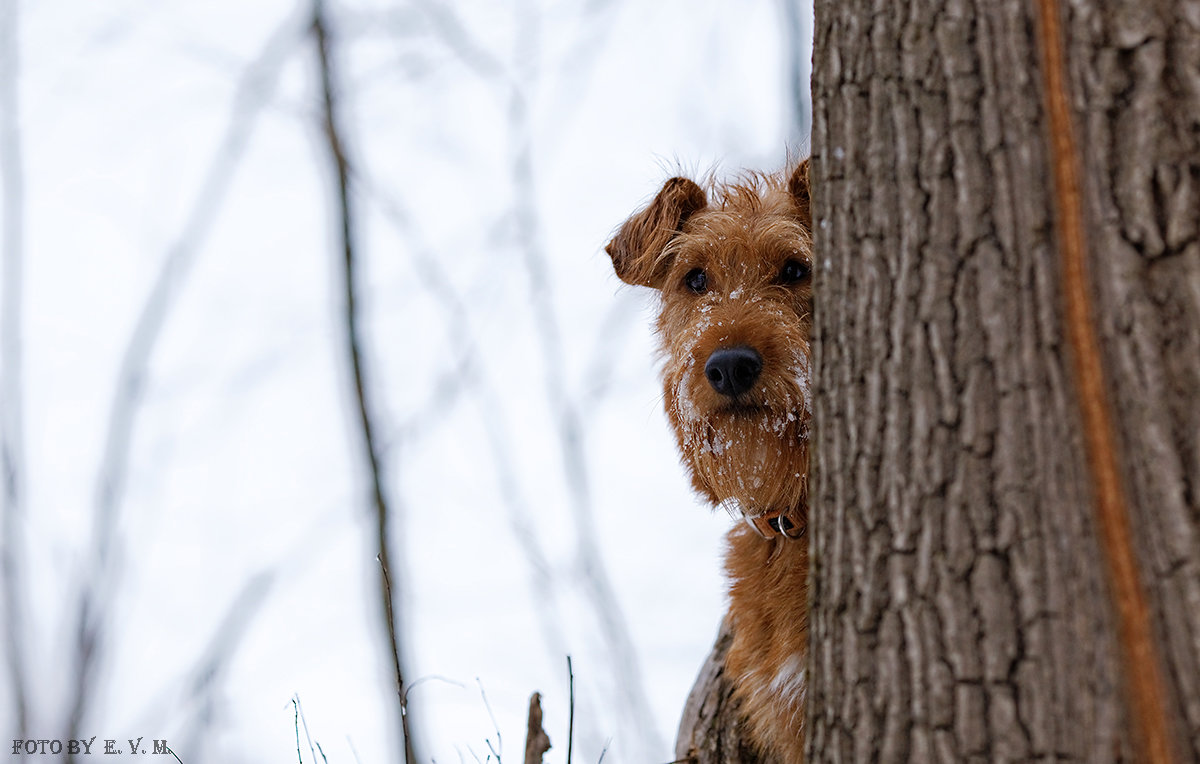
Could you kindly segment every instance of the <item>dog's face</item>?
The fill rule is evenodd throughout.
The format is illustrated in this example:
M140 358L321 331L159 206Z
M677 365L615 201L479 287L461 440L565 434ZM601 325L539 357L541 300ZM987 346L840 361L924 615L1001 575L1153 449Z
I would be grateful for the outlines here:
M689 179L670 179L648 207L628 220L607 248L619 277L629 283L653 287L662 294L658 328L665 361L663 372L665 406L696 488L716 503L734 502L750 517L775 510L802 526L805 521L810 405L809 380L809 340L811 325L811 233L808 198L807 162L793 172L785 183L768 178L718 189L712 205L703 190Z

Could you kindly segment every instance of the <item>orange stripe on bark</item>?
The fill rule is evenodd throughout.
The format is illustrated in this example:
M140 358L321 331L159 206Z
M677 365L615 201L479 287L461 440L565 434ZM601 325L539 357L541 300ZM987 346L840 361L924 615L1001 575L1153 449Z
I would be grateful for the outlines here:
M1080 399L1088 465L1091 475L1102 550L1106 559L1117 619L1136 761L1168 764L1173 760L1165 687L1160 660L1151 627L1148 602L1140 582L1132 537L1132 524L1118 464L1116 440L1107 397L1099 340L1095 327L1086 271L1087 248L1077 148L1072 124L1066 72L1064 41L1057 0L1037 0L1044 83L1051 134L1051 155L1055 184L1056 226L1063 269L1062 273L1067 337L1073 349L1073 364Z

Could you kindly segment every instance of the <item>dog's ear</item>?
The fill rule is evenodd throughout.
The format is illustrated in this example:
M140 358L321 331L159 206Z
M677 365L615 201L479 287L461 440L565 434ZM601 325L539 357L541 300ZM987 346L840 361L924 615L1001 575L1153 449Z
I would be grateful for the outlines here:
M678 234L689 217L707 205L707 195L699 185L687 178L676 177L668 180L650 204L625 222L606 248L618 277L628 284L661 288L670 266L670 259L663 256L668 244Z
M801 221L811 230L812 224L811 205L809 181L809 160L805 159L795 167L790 176L788 186L790 192L796 205Z

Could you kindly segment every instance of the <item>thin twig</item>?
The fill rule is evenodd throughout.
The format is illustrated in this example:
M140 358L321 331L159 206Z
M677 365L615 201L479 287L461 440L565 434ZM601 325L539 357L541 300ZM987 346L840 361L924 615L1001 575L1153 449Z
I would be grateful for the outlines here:
M573 670L571 657L567 655L567 663L569 678L569 705L568 738L567 753L566 764L571 764L573 744L574 716L575 703Z
M487 741L490 749L497 760L497 764L501 764L502 739L499 727L492 709L488 700L481 680L477 677L476 679L482 700L490 718L497 738L497 748L492 748L490 741Z
M417 687L426 682L431 681L440 681L465 690L465 684L440 675L425 675L407 684L405 694L404 700L407 705L409 696Z
M298 696L293 696L292 701L294 708L294 724L296 748L299 764L303 764L303 760L300 747L299 726L299 711Z
M473 36L447 3L430 0L415 0L415 4L421 12L425 14L442 39L467 67L483 78L503 81L509 79L509 73L503 62L495 56Z
M195 202L180 233L166 253L159 272L143 304L122 357L108 417L104 449L97 477L90 553L85 569L88 580L81 587L75 625L76 659L67 728L67 737L78 738L95 689L94 673L102 648L104 618L113 586L114 566L111 559L127 475L131 446L148 365L169 312L224 203L264 103L271 97L282 65L298 33L296 18L291 16L273 33L257 58L249 65L237 88L229 124L202 183Z
M356 763L357 764L362 764L362 762L352 740L348 734L346 738L348 746L350 749Z
M393 667L396 675L397 689L399 700L400 723L405 745L406 764L414 764L416 759L411 740L407 709L407 689L404 684L399 659L399 650L392 607L394 600L388 566L382 551L376 559L379 563L383 582L383 598L385 609L385 616L390 627L388 631L392 649Z
M310 747L310 753L315 764L316 758L316 752L313 741L308 728L306 717L302 709L298 694L293 698L300 716L300 721L303 727L306 740Z
M3 579L3 620L5 624L6 657L16 719L13 733L24 738L28 730L28 714L23 601L24 565L20 540L25 486L25 456L23 430L23 357L21 352L24 230L24 178L19 121L19 2L5 2L0 10L0 154L3 236L0 252L3 259L0 328L0 451L0 496L2 517L0 521L0 575Z
M344 319L349 359L352 370L362 447L368 468L376 520L376 537L382 582L383 613L396 683L397 704L407 764L415 764L416 758L407 712L395 602L391 584L389 532L392 510L384 488L383 467L375 434L364 367L363 350L364 345L359 324L356 284L355 209L350 187L351 178L336 101L338 90L334 83L334 65L323 0L314 0L312 28L319 60L326 144L335 170L344 280Z

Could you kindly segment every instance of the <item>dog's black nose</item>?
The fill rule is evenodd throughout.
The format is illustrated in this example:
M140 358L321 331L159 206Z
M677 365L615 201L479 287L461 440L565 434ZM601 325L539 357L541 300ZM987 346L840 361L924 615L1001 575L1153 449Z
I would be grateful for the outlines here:
M705 375L715 391L722 395L733 397L746 392L752 387L762 370L762 357L751 347L740 346L716 350L710 356L705 366Z

